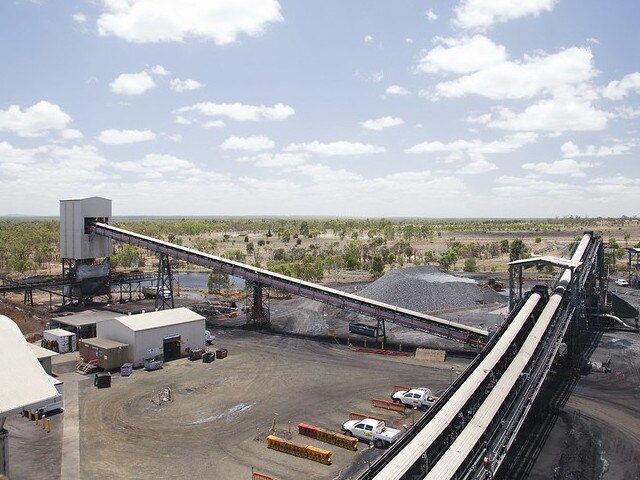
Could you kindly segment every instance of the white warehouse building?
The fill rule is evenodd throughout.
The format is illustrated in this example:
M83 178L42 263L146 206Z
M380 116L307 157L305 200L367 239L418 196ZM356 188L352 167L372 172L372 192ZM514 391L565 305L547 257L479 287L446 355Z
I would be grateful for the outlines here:
M117 317L112 319L107 319L97 323L97 336L129 345L129 362L133 363L134 367L142 366L145 359L162 355L165 361L172 360L187 355L190 349L205 348L205 321L204 317L186 308L172 309Z

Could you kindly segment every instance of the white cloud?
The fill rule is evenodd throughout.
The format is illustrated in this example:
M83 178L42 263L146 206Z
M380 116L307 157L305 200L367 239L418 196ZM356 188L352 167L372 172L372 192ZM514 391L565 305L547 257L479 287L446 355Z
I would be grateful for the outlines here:
M274 148L275 144L270 138L262 135L253 135L255 136L244 137L232 136L226 139L220 146L223 150L261 151Z
M291 144L285 148L285 152L299 152L313 154L321 156L339 156L362 155L382 153L386 151L384 147L377 146L369 144L364 144L356 142L340 141L328 143L324 143L316 141L305 143Z
M12 105L6 110L0 110L0 131L6 131L14 133L22 137L35 137L44 135L51 130L64 130L71 121L71 117L66 113L56 104L42 100L24 110L18 105Z
M411 38L407 37L406 39L405 37L405 42L408 44L413 44L414 42L415 41Z
M525 177L505 176L498 177L495 182L501 186L495 187L491 189L494 194L502 196L503 195L510 201L518 200L527 202L532 199L547 201L549 197L556 201L559 199L570 199L574 201L583 195L580 187L564 182L556 182L540 179L535 175Z
M154 140L156 137L155 133L149 130L124 130L108 129L102 131L96 138L101 142L108 145L117 145L130 144Z
M197 81L192 79L188 79L182 80L178 78L175 78L170 81L170 88L175 91L178 92L190 91L199 89L205 86L205 85Z
M75 22L79 24L83 24L86 23L87 19L86 15L80 12L79 12L72 14L72 17Z
M256 166L270 168L282 168L298 166L305 163L305 159L299 155L291 153L278 153L274 154L268 153L262 153L252 157L243 157L236 160L239 162L248 162L252 163Z
M553 94L582 86L596 76L597 72L593 64L592 51L584 48L572 47L555 54L540 54L536 56L525 56L522 62L504 61L491 64L482 69L454 80L439 83L436 87L436 97L461 97L469 94L473 94L495 99L522 99L544 94ZM496 51L488 62L499 60Z
M470 37L464 37L459 39L449 38L437 38L441 44L424 54L417 66L418 70L429 73L440 72L448 72L462 74L474 72L504 63L508 57L504 46L496 44L486 37L481 35Z
M190 125L194 122L193 121L181 115L177 115L175 118L174 123L182 125Z
M183 139L183 136L180 134L170 134L172 135L167 135L167 138L176 143L181 143Z
M393 95L404 96L412 94L409 90L401 86L397 85L391 85L385 90L385 94L389 95Z
M491 118L487 123L490 127L516 131L545 131L559 134L568 131L594 131L606 129L608 120L613 114L599 110L590 103L578 98L555 98L547 100L542 100L528 107L524 111L516 113L506 108L499 109L496 116Z
M486 173L492 171L499 169L495 164L483 159L479 159L471 162L457 169L458 173L469 175L474 175Z
M377 131L381 131L385 129L404 124L404 121L398 117L394 117L386 116L373 120L369 120L361 122L361 126L366 129L371 130Z
M561 151L566 158L587 157L604 157L622 155L629 153L632 147L635 143L624 144L618 143L611 146L601 146L589 145L582 150L577 145L570 141L564 143L561 147Z
M447 162L459 160L466 156L475 161L479 161L484 160L485 156L489 154L502 154L514 152L529 144L534 143L538 137L536 133L519 133L505 136L502 140L487 142L478 139L469 141L460 139L449 143L445 143L437 141L420 143L409 148L405 149L405 153L417 154L434 153L440 153L447 154Z
M370 79L371 82L376 83L380 83L384 78L384 72L382 71L377 71L372 74L369 79Z
M205 128L222 128L226 126L226 123L222 120L214 120L210 121L204 122L202 126Z
M165 76L170 75L170 73L164 66L160 65L156 65L149 69L149 72L155 75L161 76Z
M552 162L526 163L522 165L522 169L534 171L539 174L556 175L562 175L574 177L582 177L586 176L584 169L592 168L598 165L588 162L579 162L572 159L563 159Z
M632 107L628 106L623 106L625 107L620 107L616 109L617 116L623 119L627 119L628 120L636 118L640 116L640 109L636 109Z
M148 154L143 159L136 161L113 162L111 165L116 169L131 173L145 174L147 177L154 178L166 173L178 174L182 176L187 176L198 170L192 162L171 155L163 154Z
M81 131L76 129L65 129L61 131L61 137L65 140L75 140L83 138L83 135Z
M600 42L597 38L591 37L590 37L585 40L589 43L591 43L597 45L601 44L600 43Z
M200 0L185 0L178 2L171 0L102 0L104 10L97 22L99 35L114 35L130 42L140 43L157 42L181 42L191 38L210 40L219 46L235 42L239 35L243 34L254 37L262 35L269 24L283 21L280 5L276 0L220 0L213 2L204 2Z
M611 81L603 90L602 95L606 98L613 100L620 100L630 93L640 93L640 72L635 72L624 76L621 81Z
M366 35L363 40L365 44L371 44L374 40L374 38L370 35Z
M124 73L119 75L115 80L110 83L110 86L113 93L124 95L140 95L155 87L155 83L152 77L145 71L141 72L135 73Z
M463 0L455 9L456 16L453 22L457 26L464 29L485 28L491 27L494 23L505 22L515 19L533 15L536 16L545 11L551 11L557 0L502 0L498 1L486 0Z
M438 19L438 15L432 10L434 9L429 9L425 14L429 22L434 22Z
M182 113L195 112L205 116L216 117L226 117L238 121L249 121L270 120L279 121L284 120L296 113L293 108L287 105L281 104L276 104L271 107L263 105L248 105L237 103L225 103L221 104L210 102L203 102L196 104L180 108L177 113Z

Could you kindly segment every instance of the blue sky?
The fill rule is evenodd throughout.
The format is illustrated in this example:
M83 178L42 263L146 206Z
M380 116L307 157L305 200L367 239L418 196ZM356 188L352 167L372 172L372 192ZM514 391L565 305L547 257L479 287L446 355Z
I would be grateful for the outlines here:
M640 109L640 34L635 24L640 16L638 1L575 0L335 1L310 2L263 0L95 0L91 1L9 0L0 4L2 77L0 92L0 214L57 215L59 199L97 195L113 199L114 215L281 215L467 217L621 216L639 214L640 168L637 161Z

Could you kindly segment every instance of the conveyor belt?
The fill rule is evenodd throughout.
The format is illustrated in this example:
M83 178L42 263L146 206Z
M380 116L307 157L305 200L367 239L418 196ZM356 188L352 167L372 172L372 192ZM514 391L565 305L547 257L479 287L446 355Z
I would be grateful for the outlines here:
M173 257L197 265L209 268L241 278L258 285L283 290L289 293L322 302L367 316L382 319L409 328L425 332L439 337L481 348L486 342L488 331L387 304L297 279L181 246L97 222L93 228L93 233Z

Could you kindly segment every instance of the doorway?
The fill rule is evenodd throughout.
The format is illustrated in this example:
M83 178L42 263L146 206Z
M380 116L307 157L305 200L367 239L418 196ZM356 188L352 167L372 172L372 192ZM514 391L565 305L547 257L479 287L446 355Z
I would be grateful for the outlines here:
M181 354L181 336L172 336L163 340L164 361L168 361L173 360L180 358Z

